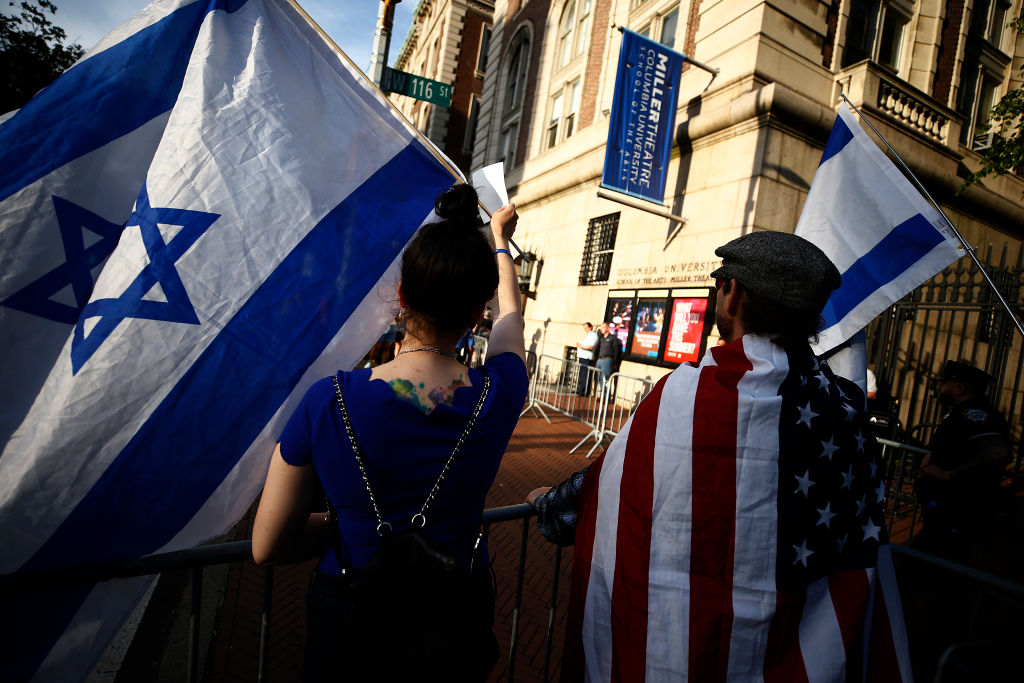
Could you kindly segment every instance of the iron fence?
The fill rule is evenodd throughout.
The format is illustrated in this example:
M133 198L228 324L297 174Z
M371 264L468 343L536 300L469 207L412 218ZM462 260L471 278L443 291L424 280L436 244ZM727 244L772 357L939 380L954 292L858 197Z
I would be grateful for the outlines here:
M989 373L995 380L989 388L989 398L1008 420L1016 452L1015 471L1020 473L1022 452L1020 447L1024 429L1023 340L976 265L966 255L877 317L867 328L868 362L874 369L881 395L877 413L884 425L880 435L899 441L927 442L926 424L938 422L940 407L932 389L945 360L963 360ZM1018 248L1015 261L1005 243L998 256L990 244L985 255L984 267L1018 318L1024 317L1024 245Z

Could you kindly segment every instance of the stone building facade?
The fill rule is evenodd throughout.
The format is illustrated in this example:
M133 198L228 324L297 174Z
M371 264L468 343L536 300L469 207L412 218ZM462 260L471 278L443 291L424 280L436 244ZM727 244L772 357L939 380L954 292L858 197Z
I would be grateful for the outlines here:
M616 316L631 301L632 330L622 333L627 344L623 373L656 379L672 369L681 356L670 331L677 301L713 303L714 248L751 230L793 231L844 93L880 131L934 196L960 233L982 253L991 248L1019 255L1024 235L1024 179L1012 174L961 190L963 178L980 164L979 152L990 142L985 128L989 106L1020 83L1024 38L1006 24L1022 11L1022 0L495 0L485 72L479 98L470 168L504 161L509 192L521 215L518 243L537 257L522 279L529 344L539 353L570 357L582 333L579 323ZM715 76L691 64L684 65L677 102L675 138L664 199L665 212L686 219L681 222L598 196L621 37L619 27L642 33L718 70ZM424 53L428 44L447 44L446 63L454 64L458 44L443 8L460 4L452 0L424 0L403 53L406 63L434 71ZM967 358L986 358L968 323L957 339L935 345ZM438 141L445 127L444 114L412 104L413 121ZM641 312L661 315L661 340L635 334ZM1010 373L1021 365L1020 338L1000 357ZM925 323L906 332L910 341L940 334ZM705 327L696 354L717 340L717 330ZM942 359L932 358L929 366L908 370L923 382ZM463 30L462 51L473 42ZM1003 385L1023 389L1011 376Z
M497 0L472 167L504 160L510 193L521 215L518 243L538 257L528 285L527 333L547 355L569 354L581 335L580 323L609 317L615 304L633 297L634 318L645 302L711 295L715 247L751 230L794 230L843 93L863 111L915 172L969 243L1018 251L1024 231L1023 180L1010 175L959 191L967 171L979 167L979 152L988 142L984 130L988 108L1011 88L1018 88L1024 38L1005 25L1022 10L1019 0ZM677 106L676 134L664 204L682 223L598 197L620 40L619 26L642 33L720 71L714 76L689 64L684 67ZM666 356L667 331L656 354L642 345L627 349L624 373L656 379L676 365ZM716 330L706 329L703 345L716 341ZM672 311L660 310L667 324Z

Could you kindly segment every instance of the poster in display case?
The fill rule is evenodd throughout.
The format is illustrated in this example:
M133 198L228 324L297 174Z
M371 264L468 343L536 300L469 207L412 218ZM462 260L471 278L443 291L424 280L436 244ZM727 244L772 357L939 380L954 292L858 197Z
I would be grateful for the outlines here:
M698 362L702 350L708 303L708 296L698 297L673 298L669 330L663 360L673 363Z
M610 330L619 340L623 351L625 351L629 335L635 296L635 291L611 291L607 302L605 315L602 321L610 323Z
M654 360L658 359L661 347L667 303L664 298L658 299L639 299L636 308L635 327L630 348L630 354Z
M713 323L714 289L707 287L652 290L614 290L609 292L604 321L608 322L622 345L625 359L635 362L666 367L675 367L681 363L699 361L707 346L707 338Z

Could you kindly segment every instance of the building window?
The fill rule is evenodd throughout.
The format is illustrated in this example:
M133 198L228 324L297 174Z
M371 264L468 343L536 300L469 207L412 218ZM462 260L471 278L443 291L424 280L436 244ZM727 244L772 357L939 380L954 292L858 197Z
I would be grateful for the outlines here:
M892 0L850 0L845 44L841 66L845 67L865 59L869 59L894 72L899 69L899 59L906 25L909 21L912 10Z
M670 48L674 48L676 31L678 23L679 9L680 8L676 7L663 17L659 42Z
M1011 59L999 49L1004 31L1009 4L1002 0L976 0L972 10L972 14L964 49L956 105L956 110L966 119L961 129L960 143L976 151L990 148L994 133L988 129L991 109L998 100L997 94L1003 81L1006 67Z
M546 147L550 148L572 136L576 131L577 122L581 99L580 79L576 79L566 84L563 89L553 94L550 100L548 124L546 130Z
M512 112L518 110L522 102L526 84L530 44L524 33L513 45L511 52L512 56L510 60L506 79L505 98L505 112Z
M1006 16L1011 4L1005 0L976 0L973 9L969 34L983 39L998 49L1001 47L1002 38L1007 22Z
M593 11L593 0L568 0L563 8L558 27L558 35L556 59L556 70L563 68L569 64L573 59L584 53L587 47L592 25Z
M463 151L467 156L471 157L473 152L475 136L478 124L480 101L479 97L473 97L469 116L467 122L465 138L464 137Z
M518 120L505 127L502 131L500 144L498 161L506 162L505 167L510 168L516 165L516 149L518 137Z
M547 130L547 147L553 147L558 141L558 131L561 119L563 94L560 92L554 95L551 99L550 110L550 115Z
M674 48L679 16L679 7L677 5L666 12L654 15L651 19L650 23L645 23L642 28L637 31L639 34L649 38L655 37L658 42L670 48Z
M485 25L482 30L479 48L478 60L476 70L478 74L482 74L486 72L489 47L490 47L491 31L491 26Z
M589 223L579 279L579 285L590 285L607 284L611 269L611 265L620 213L611 214L591 219Z
M575 0L569 0L564 7L559 25L558 34L558 48L557 63L559 69L567 65L572 56L573 37L576 25L575 20L575 8L576 4Z
M574 56L578 56L584 52L589 41L593 13L592 8L593 0L580 0L580 15L578 21L578 27L574 49Z

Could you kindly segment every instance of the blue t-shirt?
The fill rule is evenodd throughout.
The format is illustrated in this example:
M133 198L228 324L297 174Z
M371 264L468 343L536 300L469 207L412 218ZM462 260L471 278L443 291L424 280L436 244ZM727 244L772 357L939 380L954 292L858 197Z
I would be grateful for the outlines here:
M410 519L420 510L463 431L483 389L482 373L491 376L491 389L476 424L426 515L427 521L423 534L468 565L488 490L492 484L527 395L528 379L524 362L512 352L489 359L480 369L468 369L470 386L455 389L453 405L439 404L427 415L409 401L396 396L385 380L370 380L371 369L362 369L338 375L356 438L362 448L371 485L383 518L397 531L408 530ZM341 566L361 568L378 547L377 522L335 399L333 377L320 380L310 388L284 428L280 440L282 458L293 466L313 465L339 518L338 524L347 556L339 562L331 548L322 559L319 570L339 576Z

